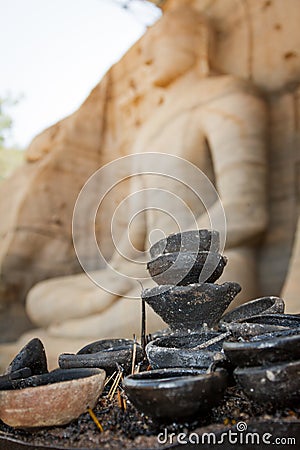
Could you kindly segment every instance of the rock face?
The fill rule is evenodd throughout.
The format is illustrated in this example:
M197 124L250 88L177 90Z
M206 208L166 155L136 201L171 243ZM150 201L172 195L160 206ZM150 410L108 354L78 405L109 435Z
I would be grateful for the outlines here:
M0 148L0 182L4 179L8 177L12 174L14 170L23 163L23 155L24 157L23 151L20 150Z
M118 67L112 69L96 87L78 111L69 117L51 127L35 138L27 150L26 157L27 162L8 180L2 183L0 196L1 216L6 218L0 223L0 233L2 240L0 251L1 273L1 302L24 298L29 288L38 281L60 275L66 275L81 271L73 248L71 228L73 209L78 194L90 175L102 165L128 152L133 136L127 131L135 127L114 100L118 90L111 91L111 87L117 84L112 79L127 78L128 84L130 76L125 77L125 71L129 69L133 56L129 53L127 60L128 67L121 63ZM98 226L98 237L104 244L109 241L104 237L101 222ZM111 208L108 201L105 209L109 217ZM105 250L107 257L112 252L107 244ZM120 117L122 113L126 120L126 125ZM82 232L84 235L85 227L83 218ZM124 93L128 90L123 85ZM119 98L120 102L127 100Z
M166 152L185 158L199 167L217 187L227 215L228 232L226 253L230 261L221 280L235 279L243 286L244 300L260 295L277 295L283 290L288 312L298 312L298 280L300 268L299 179L299 150L300 11L298 0L289 0L289 7L281 0L238 1L234 0L168 0L163 3L164 14L161 20L151 28L103 78L77 112L45 131L34 139L27 151L27 161L0 189L1 238L0 259L1 273L0 302L22 301L31 287L41 280L81 272L72 243L72 215L77 196L87 180L95 171L116 158L139 152ZM114 246L109 227L116 207L133 188L126 179L103 202L101 212L96 219L95 232L105 258L113 257ZM46 283L32 293L28 310L33 320L42 325L51 325L51 320L35 319L35 313L46 316L56 298L63 303L65 295L63 277L61 283L56 280L54 285ZM83 212L80 224L80 244L85 250L84 262L95 271L95 255L86 238L91 226ZM145 235L162 224L150 212L137 230L139 248L145 248ZM72 280L73 291L68 291L74 300L73 315L55 313L57 318L80 318L80 313L76 312L76 301L82 281L77 285L75 276ZM122 236L127 231L129 210L115 224L117 236ZM69 324L67 335L74 336L80 328L76 321ZM195 210L199 229L208 225L201 220L201 211ZM132 331L120 329L120 335L132 337ZM193 208L193 200L187 196L186 203ZM126 175L128 167L124 166L119 177ZM91 316L95 311L87 308L85 316ZM167 226L166 234L177 231ZM96 188L89 201L98 195ZM56 334L63 336L65 332L56 330ZM111 322L107 315L106 325Z
M263 92L267 101L269 116L268 183L269 203L268 207L269 219L268 226L257 256L259 283L259 288L261 295L273 294L282 292L287 302L287 309L291 312L300 312L299 291L297 279L300 269L299 175L300 162L299 139L299 107L300 55L300 34L298 25L300 16L297 0L290 0L288 10L282 0L266 0L252 1L218 0L210 3L205 0L185 0L185 4L194 8L205 16L213 26L215 31L216 43L212 61L213 67L222 73L228 73L249 80ZM169 11L181 5L180 0L170 0L164 3L164 10Z

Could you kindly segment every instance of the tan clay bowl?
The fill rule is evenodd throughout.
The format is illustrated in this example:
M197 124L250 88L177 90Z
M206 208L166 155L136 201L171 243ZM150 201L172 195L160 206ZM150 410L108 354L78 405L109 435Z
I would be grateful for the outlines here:
M4 390L0 391L0 419L9 426L20 428L42 427L46 426L63 425L77 418L82 414L86 412L88 408L93 408L102 392L106 375L104 370L100 369L69 369L52 371L61 374L64 381L60 381L38 386L21 389ZM34 376L22 381L28 383Z

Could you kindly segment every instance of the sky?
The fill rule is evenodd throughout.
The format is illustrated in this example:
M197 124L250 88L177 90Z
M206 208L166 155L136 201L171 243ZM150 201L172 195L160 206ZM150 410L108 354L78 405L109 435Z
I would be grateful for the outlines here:
M9 94L14 98L21 98L18 104L8 110L12 117L14 123L11 135L7 143L25 148L36 134L77 109L104 74L144 32L147 27L159 17L159 12L154 6L138 1L132 1L130 11L121 7L123 0L0 0L0 98Z

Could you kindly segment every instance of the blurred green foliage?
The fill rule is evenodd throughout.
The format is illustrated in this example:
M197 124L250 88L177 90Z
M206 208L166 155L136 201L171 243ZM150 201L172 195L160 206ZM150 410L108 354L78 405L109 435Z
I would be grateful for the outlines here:
M10 95L8 95L4 97L0 97L0 148L4 146L6 137L8 132L11 130L13 122L11 117L7 110L18 103L18 99L12 99Z
M21 165L24 160L24 151L16 149L12 149L0 148L0 183L6 178L10 176L15 169L20 165Z
M24 153L21 149L7 147L6 142L8 136L13 126L13 120L9 112L8 112L10 108L14 106L18 103L20 99L13 99L9 94L4 97L0 97L0 182L4 179L10 176L10 175L24 160Z

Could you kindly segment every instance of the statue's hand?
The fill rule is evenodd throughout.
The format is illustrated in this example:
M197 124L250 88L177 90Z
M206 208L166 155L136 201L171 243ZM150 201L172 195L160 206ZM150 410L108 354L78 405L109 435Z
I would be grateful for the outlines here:
M50 336L63 338L89 338L93 339L108 338L119 338L121 337L132 338L133 334L139 337L141 332L141 298L140 300L141 287L137 282L135 287L126 294L126 297L120 297L111 303L110 306L100 313L96 313L89 316L76 319L70 319L58 324L53 325L47 330ZM152 332L159 329L166 328L166 324L149 308L147 308L147 333ZM143 288L153 286L153 281L149 280L143 284Z
M101 313L111 306L116 299L126 295L129 291L135 287L140 286L136 279L141 279L142 283L144 278L150 276L146 273L145 264L132 263L124 260L115 271L111 267L98 271L90 272L88 277L86 273L75 275L55 278L48 280L39 283L30 290L27 298L26 307L28 315L33 322L39 326L46 327L64 322L71 319L78 319L95 314Z

